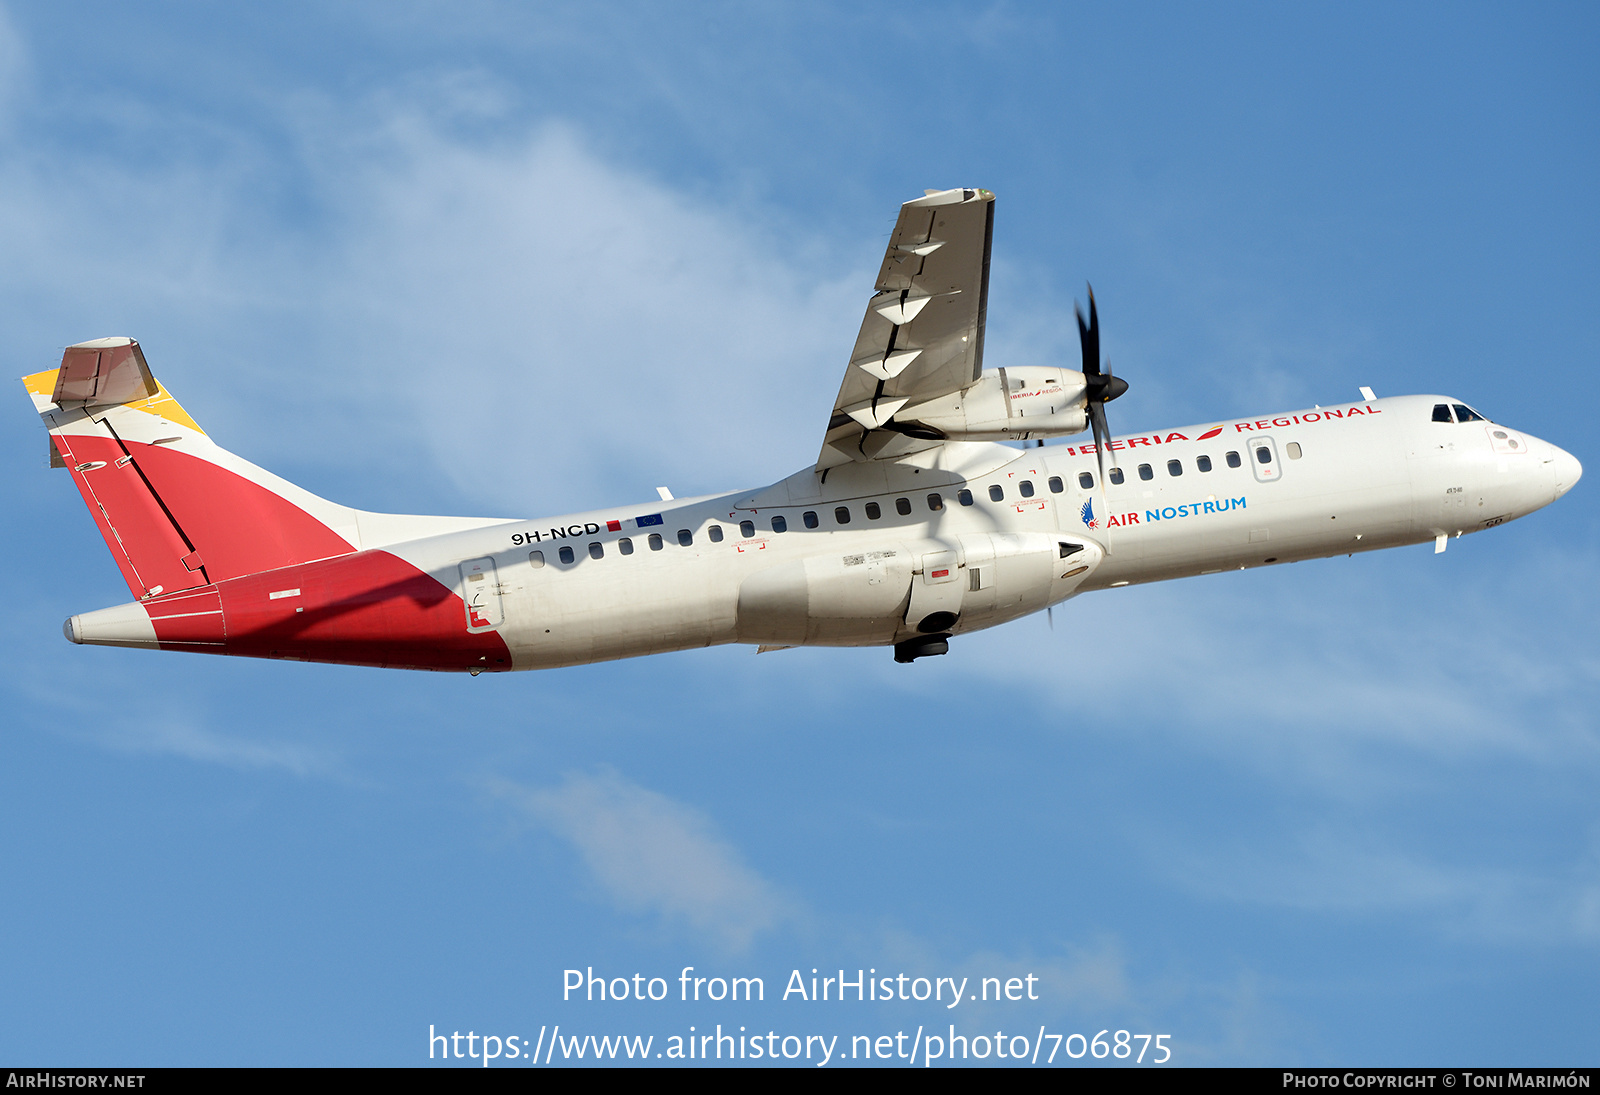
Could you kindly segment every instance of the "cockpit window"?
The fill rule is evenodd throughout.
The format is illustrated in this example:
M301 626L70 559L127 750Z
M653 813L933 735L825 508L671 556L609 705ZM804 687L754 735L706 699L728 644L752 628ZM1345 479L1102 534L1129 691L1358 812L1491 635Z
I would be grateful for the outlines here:
M1449 406L1448 404L1438 404L1433 407L1432 417L1432 421L1436 422L1451 423L1452 419Z
M1459 404L1453 404L1456 415L1457 421L1463 423L1473 421L1487 421L1483 417L1465 405Z

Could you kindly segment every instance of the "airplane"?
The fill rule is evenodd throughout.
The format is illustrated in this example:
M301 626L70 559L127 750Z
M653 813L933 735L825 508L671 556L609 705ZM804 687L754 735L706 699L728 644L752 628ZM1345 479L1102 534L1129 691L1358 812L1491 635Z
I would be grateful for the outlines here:
M1443 552L1449 538L1498 526L1551 504L1580 479L1580 462L1553 444L1496 423L1454 396L1377 397L1364 387L1361 400L1111 437L1104 408L1129 386L1101 362L1097 303L1078 313L1082 367L986 367L983 355L995 195L968 188L929 192L902 205L814 464L770 486L679 500L660 487L658 499L533 520L384 514L357 510L316 497L218 446L154 377L136 340L112 337L68 346L59 367L23 378L50 435L51 465L68 468L135 600L69 617L63 631L72 643L476 674L557 667L719 644L746 643L762 651L805 646L891 646L899 663L947 652L950 639L1038 612L1086 592L1432 541ZM1044 445L1090 430L1092 442Z

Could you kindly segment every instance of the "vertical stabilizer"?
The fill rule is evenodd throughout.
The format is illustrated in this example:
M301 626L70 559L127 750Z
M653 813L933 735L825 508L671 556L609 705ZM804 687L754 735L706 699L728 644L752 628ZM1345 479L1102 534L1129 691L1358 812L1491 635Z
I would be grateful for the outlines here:
M202 586L229 578L352 552L359 544L356 512L305 492L217 446L152 375L136 340L110 337L67 347L60 367L23 378L50 433L52 464L69 470L130 589L139 599Z

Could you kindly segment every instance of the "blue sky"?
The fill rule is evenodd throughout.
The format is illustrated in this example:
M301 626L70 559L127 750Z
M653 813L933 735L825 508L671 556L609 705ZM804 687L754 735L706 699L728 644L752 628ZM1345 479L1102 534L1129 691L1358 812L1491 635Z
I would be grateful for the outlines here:
M4 728L0 743L0 1058L39 1064L409 1064L426 1062L428 1031L685 1034L689 1025L873 1035L956 1021L965 1030L1168 1033L1179 1064L1596 1064L1600 1005L1600 589L1592 483L1526 520L1454 543L1110 592L953 644L950 656L898 667L885 651L703 651L537 674L469 678L70 647L60 620L128 597L69 480L45 468L45 440L18 385L4 417ZM319 494L369 510L528 515L767 483L811 461L898 204L930 187L983 186L998 194L988 363L1076 362L1072 301L1093 280L1113 365L1133 386L1110 410L1119 433L1406 391L1446 392L1596 464L1598 21L1586 5L1068 6L436 5L232 7L181 4L0 7L0 349L15 376L56 365L64 344L117 333L139 338L156 372L218 442ZM944 1012L929 1004L808 1005L774 1000L793 968L1039 978L1041 1000ZM675 978L686 967L767 980L764 1005L561 1002L564 968Z

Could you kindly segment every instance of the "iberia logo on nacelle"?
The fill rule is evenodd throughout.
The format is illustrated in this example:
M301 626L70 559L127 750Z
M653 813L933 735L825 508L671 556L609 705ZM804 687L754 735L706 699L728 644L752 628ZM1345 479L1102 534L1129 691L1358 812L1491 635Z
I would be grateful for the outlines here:
M1216 499L1146 510L1143 523L1150 524L1166 520L1180 519L1209 514L1218 514L1246 508L1246 498ZM1106 527L1125 527L1142 523L1137 511L1110 515L1106 522ZM1094 512L1092 499L1084 502L1080 510L1080 516L1083 523L1088 529L1099 529L1100 523Z

